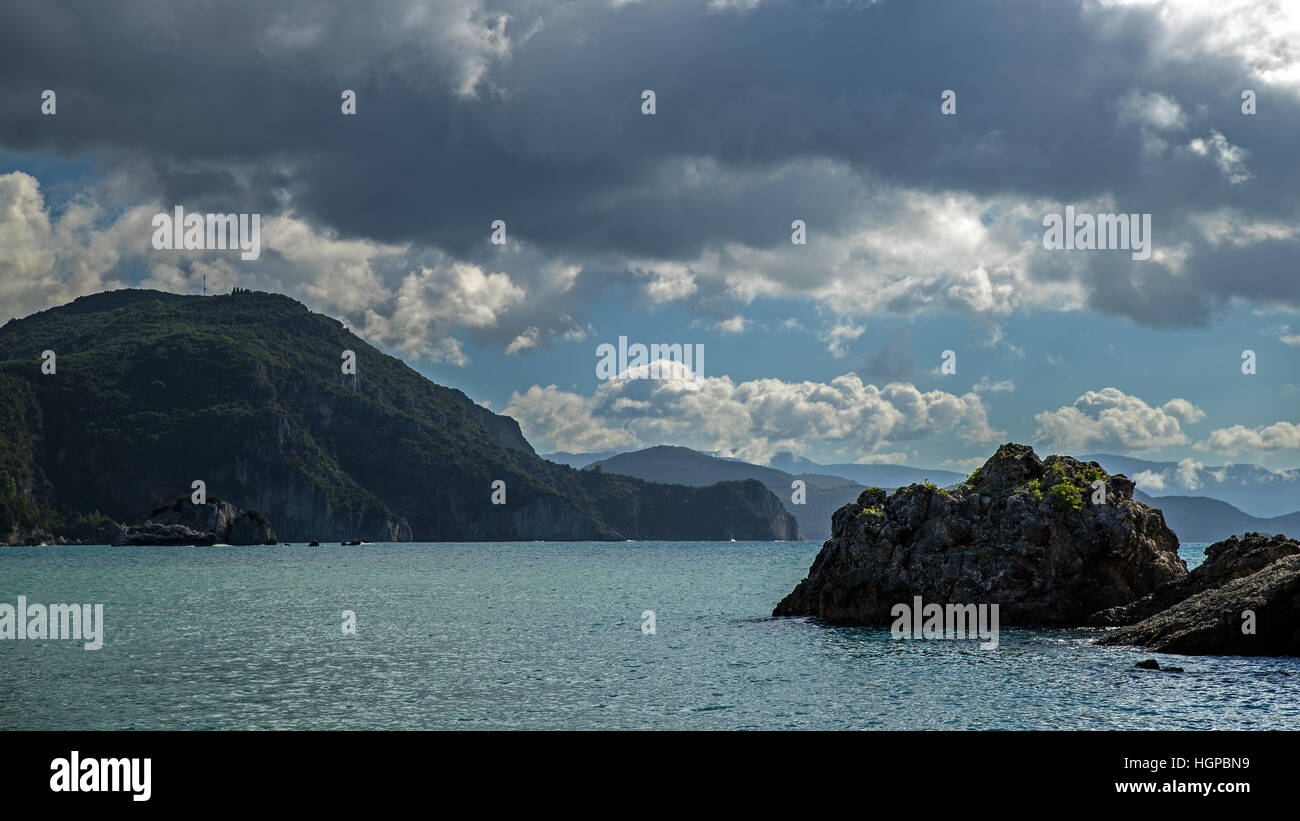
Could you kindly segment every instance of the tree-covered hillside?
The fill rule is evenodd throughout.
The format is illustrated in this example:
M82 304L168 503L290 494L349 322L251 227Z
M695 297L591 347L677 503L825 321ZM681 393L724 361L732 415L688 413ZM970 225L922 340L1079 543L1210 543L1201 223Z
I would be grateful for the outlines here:
M442 540L495 539L796 538L797 527L776 498L756 482L730 482L703 488L648 483L628 477L578 471L536 457L512 419L492 414L457 391L434 384L400 361L377 350L335 321L281 295L243 292L209 298L127 289L95 295L6 324L0 333L0 540L64 535L86 540L100 513L116 521L135 521L203 479L209 491L246 508L260 509L284 540L343 538ZM356 354L356 375L342 373L340 366L345 349ZM506 504L491 504L492 483L505 481ZM56 354L56 373L41 373L42 351Z

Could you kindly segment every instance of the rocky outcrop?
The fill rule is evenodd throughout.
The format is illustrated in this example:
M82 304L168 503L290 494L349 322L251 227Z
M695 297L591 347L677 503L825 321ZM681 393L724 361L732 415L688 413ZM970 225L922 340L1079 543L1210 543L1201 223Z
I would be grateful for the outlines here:
M274 545L278 542L276 535L259 511L242 511L234 518L226 538L225 543L233 545Z
M16 528L7 534L0 534L0 546L77 545L91 543L103 543L100 541L86 542L82 540L53 534L45 528L28 529L24 528Z
M1132 500L1134 483L1122 475L1107 475L1098 464L1055 455L1042 460L1027 445L1005 444L963 484L945 490L926 483L902 488L891 496L879 489L864 490L856 503L842 507L832 517L832 537L817 556L807 576L774 610L774 616L811 615L837 624L890 624L892 607L920 596L931 602L957 604L998 604L1002 624L1083 624L1094 612L1133 601L1186 574L1186 565L1177 555L1177 536L1166 526L1160 511ZM1105 496L1094 501L1093 482L1101 481Z
M1275 561L1254 573L1228 582L1221 586L1199 592L1136 624L1118 628L1097 641L1102 645L1137 645L1156 652L1192 655L1300 655L1300 555L1289 555Z
M215 544L218 540L214 534L200 531L178 524L167 525L150 522L146 522L140 525L120 527L118 535L111 543L115 546L153 546L184 545L203 546Z
M113 545L272 545L277 544L277 538L260 512L253 510L239 510L227 501L211 499L205 504L196 505L186 496L168 505L158 508L140 525L121 527L117 536L113 541Z
M1100 611L1089 618L1089 625L1106 626L1131 625L1155 615L1203 591L1220 587L1229 582L1255 573L1283 557L1300 553L1300 542L1279 534L1272 537L1266 537L1251 531L1240 538L1234 536L1207 547L1205 561L1184 576L1160 586L1155 592L1129 604Z

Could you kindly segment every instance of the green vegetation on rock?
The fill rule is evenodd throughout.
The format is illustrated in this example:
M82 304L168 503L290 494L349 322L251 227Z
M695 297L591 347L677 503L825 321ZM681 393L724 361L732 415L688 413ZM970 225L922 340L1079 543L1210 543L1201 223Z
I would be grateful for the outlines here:
M1051 487L1047 492L1047 496L1054 509L1060 511L1077 511L1083 509L1083 502L1079 488L1072 483L1062 482Z

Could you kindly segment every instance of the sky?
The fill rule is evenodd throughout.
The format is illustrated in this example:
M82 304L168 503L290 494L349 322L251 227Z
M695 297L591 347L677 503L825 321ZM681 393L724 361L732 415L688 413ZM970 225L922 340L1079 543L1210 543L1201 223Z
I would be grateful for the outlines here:
M1250 462L1278 470L1300 468L1300 6L1240 0L988 2L452 0L314 4L280 1L0 2L0 322L114 287L150 287L186 294L245 287L290 294L434 379L516 419L538 451L594 452L676 444L764 463L782 450L824 462L882 462L969 471L1006 440L1031 443L1042 453L1115 453L1200 466ZM189 213L261 214L261 252L155 249L153 218L180 205ZM1151 215L1149 259L1122 249L1045 248L1045 218L1070 206L1078 213ZM641 342L704 346L705 362L693 379L598 379L598 345ZM806 243L791 242L795 219L806 225ZM494 220L505 221L504 244L492 243ZM344 113L343 90L355 92L355 113Z

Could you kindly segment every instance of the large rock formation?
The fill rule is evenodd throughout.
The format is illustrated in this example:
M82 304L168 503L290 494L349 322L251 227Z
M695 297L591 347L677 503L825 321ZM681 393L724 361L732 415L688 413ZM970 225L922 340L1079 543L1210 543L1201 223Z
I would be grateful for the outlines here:
M230 503L219 499L209 499L206 504L196 505L187 497L156 509L141 525L121 527L117 536L113 541L113 545L273 545L277 543L276 536L260 512L253 510L240 510Z
M1254 574L1281 558L1300 553L1300 542L1279 534L1272 537L1266 537L1251 531L1240 538L1234 536L1207 547L1205 561L1186 575L1162 585L1151 594L1129 604L1100 611L1089 618L1089 625L1108 626L1131 625L1155 615L1203 591L1218 588L1234 580Z
M905 486L892 495L872 488L833 515L832 532L805 579L773 610L776 616L810 615L835 623L890 624L893 605L912 602L914 595L938 604L998 604L1002 624L1083 624L1091 614L1108 607L1127 604L1186 574L1186 565L1177 555L1177 537L1165 524L1161 512L1131 499L1135 483L1122 475L1109 476L1096 464L1054 455L1042 461L1027 445L1005 444L963 484L947 490L927 484ZM1105 503L1093 503L1093 481L1104 482Z
M1234 580L1215 588L1204 590L1134 625L1119 628L1098 640L1101 645L1137 645L1158 652L1194 655L1300 655L1300 555L1289 555L1275 561L1254 573Z

